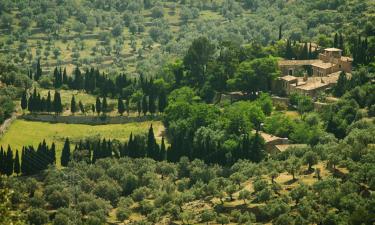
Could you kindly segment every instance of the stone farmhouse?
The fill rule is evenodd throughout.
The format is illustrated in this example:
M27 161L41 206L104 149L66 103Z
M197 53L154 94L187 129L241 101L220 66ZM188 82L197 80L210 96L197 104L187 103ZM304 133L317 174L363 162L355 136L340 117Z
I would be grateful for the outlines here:
M342 56L342 50L335 48L326 48L323 53L319 54L319 59L311 60L281 60L278 62L279 68L283 76L279 77L275 82L273 86L273 92L279 95L289 95L292 93L299 93L313 97L317 97L320 92L330 88L336 84L340 74L343 70L345 72L350 76L352 69L352 65L353 59L348 57Z

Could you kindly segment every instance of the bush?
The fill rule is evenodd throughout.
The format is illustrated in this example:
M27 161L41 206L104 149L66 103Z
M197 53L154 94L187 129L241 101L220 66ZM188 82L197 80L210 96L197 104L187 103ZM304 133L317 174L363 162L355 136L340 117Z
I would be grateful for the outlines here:
M128 219L131 213L132 212L128 209L121 207L120 206L117 210L116 214L116 218L120 221L124 221L124 220Z
M29 212L27 217L30 224L33 225L42 225L47 223L48 221L48 215L45 210L37 208L38 209L31 209Z
M8 118L9 118L14 111L15 106L11 98L7 96L0 96L0 123L2 123Z
M38 81L38 82L40 86L41 87L46 89L50 89L53 88L53 78L50 76L42 76Z

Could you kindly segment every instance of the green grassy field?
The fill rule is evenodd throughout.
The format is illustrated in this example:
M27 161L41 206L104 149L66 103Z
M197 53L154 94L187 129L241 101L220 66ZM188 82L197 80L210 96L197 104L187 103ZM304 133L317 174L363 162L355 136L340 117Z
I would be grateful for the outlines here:
M10 144L14 152L16 149L21 150L23 146L27 146L32 145L36 147L44 138L49 145L53 142L55 142L57 149L57 156L60 157L60 152L63 146L64 140L68 137L73 143L90 137L97 137L109 139L116 139L122 141L127 140L131 132L134 134L138 134L147 133L152 122L156 138L160 141L162 132L164 131L164 127L161 122L154 121L124 124L100 125L95 126L75 124L55 124L40 122L34 122L22 120L16 120L0 140L0 146L6 147Z

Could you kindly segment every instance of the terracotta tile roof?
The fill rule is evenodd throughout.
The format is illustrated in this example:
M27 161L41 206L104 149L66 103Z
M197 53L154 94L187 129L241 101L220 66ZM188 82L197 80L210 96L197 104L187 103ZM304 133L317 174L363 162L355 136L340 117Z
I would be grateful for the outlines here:
M276 149L280 151L281 152L283 152L290 148L294 148L293 147L297 148L301 148L308 147L308 145L306 144L283 144L279 145L275 145Z
M314 63L321 62L321 60L280 60L278 63L279 66L295 66L312 65Z
M323 50L325 51L334 52L341 51L342 53L342 50L337 48L327 48Z
M321 61L319 62L315 62L317 63L312 64L312 66L324 69L326 69L330 68L334 66L334 64L330 63L325 63Z
M341 59L341 61L352 62L353 62L353 58L342 56Z
M291 81L299 79L296 77L291 75L288 75L280 77L280 79L287 81Z

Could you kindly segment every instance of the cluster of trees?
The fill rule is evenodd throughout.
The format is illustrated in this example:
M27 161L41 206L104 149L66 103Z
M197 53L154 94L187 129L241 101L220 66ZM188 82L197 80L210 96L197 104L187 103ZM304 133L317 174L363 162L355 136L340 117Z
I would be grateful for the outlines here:
M286 42L286 44L284 58L291 60L291 59L304 60L312 59L316 59L318 53L316 49L316 47L315 46L313 51L313 48L312 43L303 43L305 44L297 43L295 40L292 44L292 42L289 38Z
M33 113L38 112L54 112L58 114L63 112L63 107L62 105L60 93L57 91L55 91L53 101L50 92L48 92L47 98L43 97L41 97L40 93L38 93L36 88L34 88L33 93L29 95L25 90L23 93L21 99L21 108L24 110L28 109L29 111Z
M27 175L34 174L43 170L47 169L48 165L54 165L56 162L56 152L55 145L53 142L50 148L45 141L41 142L35 150L33 146L26 146L22 148L22 152L20 157L18 150L15 151L15 155L13 159L13 151L9 145L7 151L4 151L2 147L0 149L0 174L4 174L10 176L14 174L18 175L19 174Z
M84 90L88 93L103 96L103 101L106 100L106 96L117 97L118 99L118 112L122 115L125 111L129 112L130 106L129 108L130 102L134 103L139 114L147 114L147 112L154 114L157 112L164 112L164 110L167 105L167 91L165 86L165 82L161 79L155 80L153 78L145 79L142 75L138 80L129 78L124 74L117 76L114 81L103 74L101 75L99 71L93 68L85 71L83 76L78 66L72 75L68 76L66 73L66 69L62 70L61 68L55 68L54 75L54 88L60 88L64 85L66 85L71 89ZM105 109L99 107L100 99L97 97L96 112L105 112ZM123 100L125 100L125 105L123 101Z
M365 38L363 39L360 34L357 39L355 41L353 45L351 50L353 57L354 61L354 65L368 65L375 60L375 53L372 51L374 50L373 48L375 47L371 47L369 43L368 38Z
M249 159L258 163L264 156L264 140L260 137L258 132L261 128L266 116L271 114L273 106L269 95L263 94L254 102L249 102L243 101L237 102L220 110L217 106L196 102L197 97L192 89L185 87L173 91L169 96L169 104L166 109L163 122L167 129L167 135L172 147L168 152L168 156L171 161L176 161L182 156L187 156L191 159L198 158L210 163L230 164L241 158Z
M134 212L143 215L134 224L155 224L161 221L189 223L217 223L221 224L236 223L254 223L293 224L297 223L332 224L348 223L355 224L373 224L371 215L375 213L373 207L374 199L371 192L374 188L374 177L370 175L374 169L374 149L367 144L374 143L375 132L373 122L363 120L357 123L343 140L326 139L314 147L295 147L259 163L254 163L247 160L240 160L230 166L214 165L205 164L202 160L196 159L191 161L184 157L174 163L143 158L100 158L93 164L89 164L84 160L69 164L69 168L58 169L51 167L46 170L43 177L13 178L5 179L4 187L13 191L11 205L14 210L21 208L26 209L23 219L31 223L44 223L63 224L84 222L90 224L105 223L111 209L116 208L116 218L120 221L128 220ZM276 178L287 172L293 184L287 190ZM196 210L196 201L207 203L205 210ZM53 218L48 216L48 209L57 213ZM259 207L256 212L250 210L255 203ZM309 182L305 183L304 176L309 176ZM325 166L316 167L322 160ZM249 181L255 189L249 190ZM339 172L345 167L348 173ZM242 210L233 209L233 205L237 207ZM75 207L69 207L74 201ZM229 208L225 202L231 202ZM211 201L216 198L220 201Z
M70 142L68 138L65 141L62 152L61 163L62 166L68 166L69 161L84 161L88 163L94 163L98 160L103 158L114 157L118 158L122 157L141 158L151 158L155 160L162 161L167 159L167 151L164 139L163 137L160 146L156 141L152 125L151 124L147 135L134 135L131 133L128 142L120 143L116 140L91 140L81 141L75 145L74 151L71 152L70 147Z
M20 172L24 175L28 175L35 174L43 170L47 169L48 165L55 165L56 161L56 148L54 143L51 144L51 146L48 146L45 141L41 142L35 150L33 146L27 146L23 147L21 157L21 168ZM17 173L16 171L13 172Z
M13 152L10 146L8 146L8 148L5 152L2 146L0 148L0 174L4 174L9 176L13 174L13 172L17 174L20 173L20 161L18 151L17 151L14 160L13 157Z

